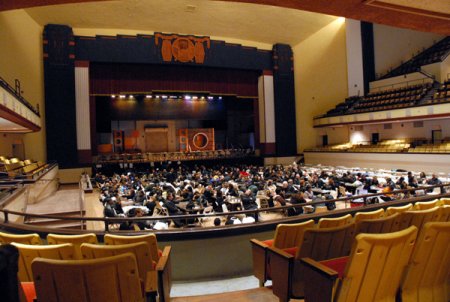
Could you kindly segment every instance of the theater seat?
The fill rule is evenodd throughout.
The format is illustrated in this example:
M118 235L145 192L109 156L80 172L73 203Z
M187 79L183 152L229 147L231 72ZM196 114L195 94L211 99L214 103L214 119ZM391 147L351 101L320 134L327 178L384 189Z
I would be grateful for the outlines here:
M348 214L343 216L334 218L321 218L318 223L317 227L320 228L328 228L342 226L351 223L352 218L351 214Z
M416 202L414 205L414 210L425 210L433 208L436 206L439 200L437 199L435 200L424 202Z
M424 226L418 239L408 266L405 277L403 280L401 288L401 302L449 301L450 297L448 291L448 274L450 270L450 257L449 253L450 245L450 223L446 222L430 222Z
M401 221L399 212L387 217L375 219L361 220L356 223L356 227L355 234L366 233L370 233L374 234L381 233L387 233L394 232L400 230L400 223Z
M357 223L362 220L378 219L384 216L384 209L382 208L379 209L374 211L362 212L357 212L354 217L354 222Z
M295 256L290 255L282 250L271 247L268 248L268 254L270 258L271 272L273 293L279 298L280 302L286 302L293 298L300 298L304 296L305 284L304 267L300 261L301 258L308 257L320 261L337 258L349 255L354 237L354 231L355 225L352 223L340 227L319 229L317 228L305 230L303 239ZM310 300L314 302L319 300Z
M278 224L273 239L262 241L255 239L251 239L250 241L252 248L253 269L253 273L256 278L258 278L260 286L264 286L265 282L270 279L269 258L267 254L267 247L274 247L282 250L294 256L300 243L303 239L303 234L306 229L314 227L314 220L307 220L309 221L295 224Z
M440 212L438 206L430 209L419 211L408 211L400 213L400 229L404 229L412 225L416 226L420 232L424 224L428 222L438 221Z
M33 281L33 276L31 268L33 260L38 257L41 258L63 260L74 260L74 248L72 244L44 245L30 245L15 243L11 243L19 249L19 269L18 276L20 281L23 282Z
M394 214L395 213L399 213L407 211L411 209L412 209L412 204L410 203L403 206L392 206L387 208L386 211L386 216L389 216Z
M47 242L49 245L56 244L70 243L73 244L75 251L75 259L82 259L81 250L80 251L81 244L86 243L97 244L98 242L97 237L95 234L91 233L90 234L72 235L47 234Z
M162 251L158 249L157 239L155 234L150 234L130 236L113 235L109 234L105 234L104 239L104 245L119 245L124 244L135 243L144 241L148 243L151 251L152 259L157 262L159 258L162 253Z
M18 243L32 245L38 245L43 244L39 235L35 233L33 234L12 234L1 232L0 233L0 244L14 243L12 242Z
M398 232L383 234L361 234L357 236L343 273L342 278L339 278L338 272L310 258L301 258L305 268L305 301L336 301L343 302L366 301L395 301L396 293L400 285L402 276L409 261L414 245L417 234L417 229L414 225L406 229Z
M37 258L32 265L36 291L38 301L61 301L68 302L91 301L101 302L126 301L132 301L141 302L145 301L140 282L135 256L129 252L121 255L99 259L85 260L58 260Z

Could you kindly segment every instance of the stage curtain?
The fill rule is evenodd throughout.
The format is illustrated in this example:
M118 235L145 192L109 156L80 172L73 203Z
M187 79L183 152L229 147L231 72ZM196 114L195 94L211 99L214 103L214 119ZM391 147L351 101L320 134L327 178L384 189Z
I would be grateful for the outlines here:
M228 69L210 68L198 66L176 65L121 64L92 63L90 66L90 93L94 95L104 95L126 93L149 93L153 91L175 91L198 92L209 92L213 94L234 95L244 97L258 97L258 81L259 71Z

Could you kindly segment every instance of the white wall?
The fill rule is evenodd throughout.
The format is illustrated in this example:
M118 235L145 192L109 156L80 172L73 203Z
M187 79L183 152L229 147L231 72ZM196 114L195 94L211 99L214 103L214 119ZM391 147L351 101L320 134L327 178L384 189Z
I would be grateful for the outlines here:
M351 142L366 141L371 141L371 137L372 133L379 133L381 140L391 139L414 138L422 138L431 139L432 130L442 130L442 138L450 137L450 119L438 119L425 121L422 128L414 128L413 122L392 122L392 129L384 129L384 124L363 125L363 131L356 131L356 126L349 126L350 140Z
M402 61L406 62L419 52L445 37L437 34L421 32L382 25L378 24L374 24L374 30L375 72L378 74L384 74L388 72L390 68L394 68L401 64Z
M348 92L348 95L350 96L365 95L364 88L363 63L362 49L361 32L361 21L349 19L345 19L346 30L346 39L347 61Z

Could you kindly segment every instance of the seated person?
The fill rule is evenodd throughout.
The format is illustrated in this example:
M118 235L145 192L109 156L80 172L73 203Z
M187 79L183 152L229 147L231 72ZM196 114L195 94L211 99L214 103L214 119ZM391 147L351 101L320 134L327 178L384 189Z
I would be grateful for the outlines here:
M245 211L246 210L256 210L258 207L256 202L256 198L253 195L251 190L246 190L244 194L242 195L241 200Z
M307 202L304 198L303 194L301 193L296 193L298 194L294 194L291 196L290 203L291 205L306 204ZM299 206L301 207L295 207L289 208L287 212L288 216L295 216L303 213L303 207Z
M151 228L151 224L146 221L125 221L120 224L120 226L119 230L134 230L138 231L140 230L144 230L148 228ZM127 217L143 217L144 214L142 210L138 208L133 208L128 211Z

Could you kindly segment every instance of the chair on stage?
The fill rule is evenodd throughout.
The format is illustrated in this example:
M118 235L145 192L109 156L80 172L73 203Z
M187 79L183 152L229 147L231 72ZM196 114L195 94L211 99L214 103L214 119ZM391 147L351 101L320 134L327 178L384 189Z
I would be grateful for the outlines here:
M81 244L86 243L96 244L98 243L97 236L92 233L88 233L90 234L72 235L47 234L47 242L49 245L58 244L70 243L74 246L75 252L75 259L82 259L81 250L80 251Z
M0 244L17 243L33 245L41 245L42 243L41 239L39 235L35 233L31 234L12 234L1 232L0 233Z
M31 266L34 259L39 257L42 258L62 260L73 260L75 252L73 245L68 243L64 244L52 245L29 245L17 243L11 243L19 249L19 268L18 277L21 282L26 282L33 281L33 275L31 270Z
M396 292L400 285L402 277L411 255L417 234L417 229L414 225L407 229L393 233L379 234L361 234L357 235L351 251L350 257L319 262L310 258L302 258L305 272L305 301L337 301L342 302L365 301L395 301Z
M35 288L38 301L54 301L75 302L82 301L113 302L128 301L145 302L144 295L141 287L136 260L134 255L130 253L126 253L121 255L99 259L85 260L58 260L37 258L32 265L35 282Z
M450 245L450 222L431 222L424 225L415 247L404 277L399 295L402 302L417 302L440 301L449 301L450 297L449 292L449 283L448 276L450 269L450 257L449 253Z
M360 221L365 220L378 219L384 216L384 209L382 208L379 209L374 211L362 212L357 212L354 217L354 222L357 223Z
M392 214L393 215L376 219L360 220L356 223L355 234L366 233L375 233L373 234L382 233L387 233L394 232L400 230L400 225L401 219L399 213Z
M392 206L387 208L385 214L387 216L393 215L395 213L399 213L407 211L412 209L413 205L410 203L403 206Z
M305 230L302 241L299 245L295 256L273 247L268 247L268 253L270 260L270 271L272 282L273 293L278 297L280 302L286 302L293 298L300 298L304 296L305 284L304 266L300 261L301 258L308 257L318 261L347 256L350 254L352 243L354 239L354 229L355 225L353 223L334 228L310 229Z
M314 228L315 225L314 220L309 220L305 222L294 224L278 224L273 239L262 241L255 239L251 239L250 241L252 248L253 269L253 273L256 278L258 278L260 286L264 286L264 284L269 278L268 274L269 274L268 270L269 260L267 252L267 248L271 246L283 250L289 249L293 251L292 253L295 254L295 251L303 239L303 235L305 230L310 228Z
M348 214L343 216L334 218L321 218L318 223L317 227L320 228L329 228L342 226L348 224L350 224L352 220L352 218L351 214Z

